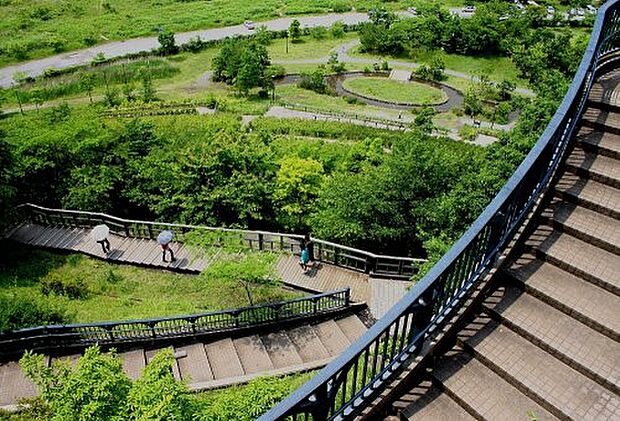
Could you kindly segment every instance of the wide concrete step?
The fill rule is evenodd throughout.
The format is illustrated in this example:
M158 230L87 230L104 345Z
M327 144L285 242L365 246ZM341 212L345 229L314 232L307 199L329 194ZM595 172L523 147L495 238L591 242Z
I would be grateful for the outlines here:
M261 339L272 363L275 368L281 368L304 363L291 339L284 330L267 334L261 336Z
M484 307L491 317L497 319L514 331L596 382L603 385L617 394L620 393L620 343L602 334L529 294L515 287L503 287L498 289L485 300Z
M337 356L349 346L350 342L347 337L334 320L331 319L312 326L314 329L316 334L325 348L329 353L329 355L334 357Z
M158 349L153 349L145 351L146 361L147 364L151 361L157 353L167 348L156 348ZM178 362L175 357L175 361L172 365L172 371L175 379L180 381L181 379L181 374L179 368ZM170 350L171 348L174 353L174 351L171 347Z
M258 335L252 335L235 339L234 338L233 343L242 366L244 370L244 374L252 374L272 370L274 367L262 341Z
M126 352L119 354L123 364L123 371L133 380L139 378L146 364L146 360L143 348L136 350Z
M589 179L582 178L574 174L569 173L565 173L554 187L557 195L563 199L616 219L620 219L620 190L605 184Z
M244 375L244 370L236 351L233 341L229 338L219 340L205 344L205 348L213 375L216 380L232 377L238 377Z
M575 147L567 159L566 163L566 167L568 171L583 177L591 179L611 186L616 188L620 188L620 167L617 160L606 156L598 155L592 152L585 151L581 148Z
M449 352L445 354L439 362L433 375L451 398L472 413L479 419L498 420L512 420L525 419L530 414L540 420L553 420L557 418L506 381L501 377L465 351L456 347Z
M620 307L620 297L613 294L551 264L535 258L533 255L523 254L504 272L510 277L520 283L528 292L557 309L575 318L595 330L608 336L616 341L620 341L620 319L617 314Z
M177 348L176 350L181 356L178 360L179 367L182 379L188 383L195 383L211 381L215 378L211 368L203 342Z
M606 289L615 294L620 296L620 256L597 247L568 234L556 231L552 227L545 225L539 225L526 241L525 244L536 256L601 287Z
M506 327L484 316L479 316L458 334L459 343L491 369L554 415L561 418L580 419L610 419L620 417L620 407L617 397L607 389L588 378Z
M420 387L414 389L402 398L408 405L404 408L400 414L402 419L411 420L420 420L427 421L431 420L462 421L472 421L476 419L446 394L441 391L438 387L430 386L430 381Z
M620 159L620 135L615 133L598 131L598 130L588 127L583 127L578 133L576 137L583 149L598 153L615 159Z
M16 404L19 398L36 396L38 392L36 386L26 377L17 361L7 362L9 363L0 364L0 406L11 405Z
M355 315L351 315L337 320L336 321L337 324L351 344L352 343L357 340L367 329L363 322Z
M613 218L574 204L565 202L559 198L554 198L548 206L542 213L543 220L548 223L574 237L608 251L617 255L620 254L620 222Z
M304 363L308 363L317 360L325 359L330 357L330 354L312 326L304 325L299 327L288 330L287 334L299 355Z

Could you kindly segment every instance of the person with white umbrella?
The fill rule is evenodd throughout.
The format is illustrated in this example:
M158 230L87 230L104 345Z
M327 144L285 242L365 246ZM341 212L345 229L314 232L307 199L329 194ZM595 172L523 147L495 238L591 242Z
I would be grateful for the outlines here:
M171 260L169 261L173 262L176 260L172 250L169 246L175 234L171 231L166 230L161 232L158 236L157 241L160 245L163 251L162 258L163 262L167 262L166 257L166 251L170 251Z
M106 255L110 250L110 243L107 237L108 237L110 230L108 226L104 224L102 224L94 227L91 232L91 237L98 243L102 246L103 252Z

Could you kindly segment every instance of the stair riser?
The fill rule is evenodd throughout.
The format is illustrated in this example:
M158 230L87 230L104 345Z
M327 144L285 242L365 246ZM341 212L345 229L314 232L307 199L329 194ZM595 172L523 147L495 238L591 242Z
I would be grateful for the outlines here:
M590 234L570 226L549 216L542 216L541 219L547 224L552 226L556 229L597 247L615 254L620 255L620 247L617 245L603 240Z
M591 171L572 164L571 163L567 163L566 167L568 171L578 176L594 180L600 183L605 184L611 186L615 188L620 188L620 180L608 177L602 174Z
M491 370L522 393L537 403L556 417L568 421L572 419L565 414L558 408L553 405L542 396L536 393L500 367L487 358L472 346L458 338L456 343L458 344L476 357L481 362Z
M510 320L504 317L492 308L483 304L483 312L493 319L515 332L536 346L547 352L590 379L597 383L601 384L615 393L620 395L620 389L613 383L574 360L568 355L561 352L547 343L537 338L526 330L515 324Z
M510 281L514 283L520 288L524 289L528 293L565 314L575 319L596 331L616 341L620 341L620 335L612 330L583 314L544 293L544 292L537 289L513 276L508 272L504 272Z
M620 152L613 149L608 148L603 145L598 145L584 141L578 143L584 150L596 153L605 156L615 159L620 160Z
M554 191L555 195L565 201L576 204L583 207L604 215L620 220L620 212L613 209L602 206L593 202L588 201L573 194L561 191L556 189Z
M620 105L616 104L613 104L596 100L589 99L586 104L587 109L588 108L593 108L599 110L607 111L611 112L620 113Z
M437 378L433 374L433 380L438 386L444 392L468 413L473 417L478 420L483 421L486 419L479 413L470 405L456 393L448 387Z
M613 126L603 123L591 121L584 119L582 121L582 125L588 127L595 129L599 131L604 132L618 134L620 135L620 127Z
M558 259L535 247L528 246L525 250L530 252L541 260L548 262L561 269L585 280L591 283L616 295L620 295L620 289L615 286L608 283L601 279L594 276L575 267L566 261Z

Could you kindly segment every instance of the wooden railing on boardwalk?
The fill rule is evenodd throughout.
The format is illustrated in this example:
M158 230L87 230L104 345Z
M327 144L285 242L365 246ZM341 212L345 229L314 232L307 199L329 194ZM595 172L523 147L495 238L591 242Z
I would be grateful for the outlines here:
M205 313L161 318L64 325L42 326L13 331L0 334L0 360L19 356L26 350L45 352L79 350L94 344L109 346L133 345L173 339L205 337L210 334L233 331L250 327L254 328L300 319L309 319L347 309L350 305L350 289L346 288L341 290L285 301L227 310Z
M302 235L234 229L124 219L102 213L47 208L31 204L24 204L19 207L23 220L47 226L67 226L77 228L91 228L99 224L105 224L109 226L112 233L127 237L155 239L161 231L168 230L175 232L175 240L183 242L187 233L198 231L212 232L221 242L225 236L236 236L252 249L260 250L285 251L297 254ZM417 272L417 268L425 259L380 255L322 240L313 238L315 258L319 261L377 276L399 279L409 279Z

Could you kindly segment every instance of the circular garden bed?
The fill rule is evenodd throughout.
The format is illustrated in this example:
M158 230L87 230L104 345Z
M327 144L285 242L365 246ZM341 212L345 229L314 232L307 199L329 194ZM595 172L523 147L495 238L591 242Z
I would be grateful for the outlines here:
M342 86L345 90L361 97L385 102L403 105L436 105L444 103L448 98L445 92L440 89L422 83L409 81L409 82L394 80L382 77L358 77L345 79Z

